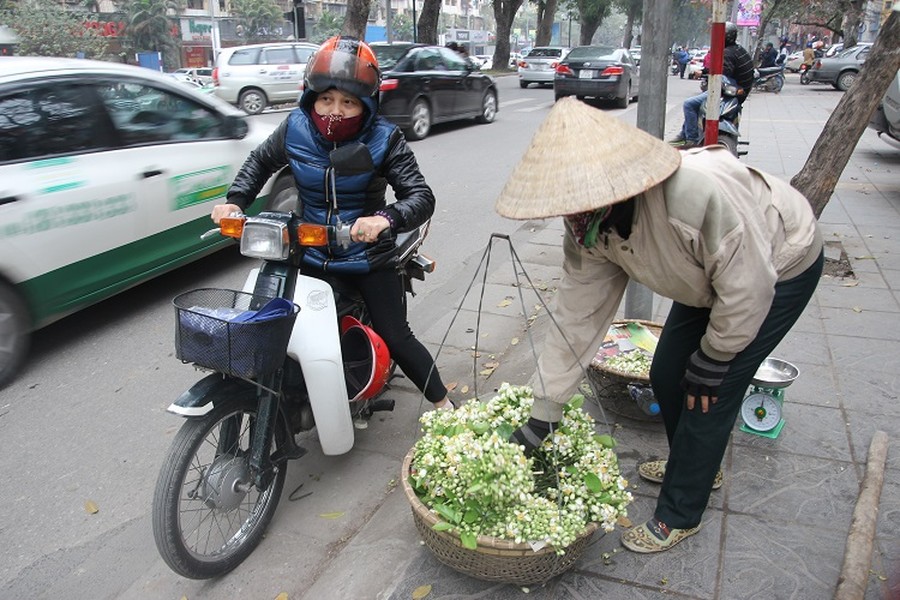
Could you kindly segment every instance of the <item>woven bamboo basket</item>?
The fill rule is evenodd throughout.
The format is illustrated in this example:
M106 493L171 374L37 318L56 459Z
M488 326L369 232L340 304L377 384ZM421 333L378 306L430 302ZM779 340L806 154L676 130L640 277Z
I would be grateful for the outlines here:
M463 547L458 536L451 532L435 531L432 527L441 519L418 499L409 481L410 468L414 450L410 450L403 461L401 477L403 488L411 507L416 526L425 544L439 561L459 572L484 581L522 585L530 585L543 583L569 569L581 557L598 527L596 523L590 523L581 535L568 547L563 555L557 555L555 549L547 545L536 552L530 545L487 536L478 536L476 550Z
M588 375L597 391L601 404L611 412L619 416L639 421L662 422L661 416L657 415L653 416L645 414L637 405L628 392L627 385L633 383L649 385L649 376L638 376L616 370L595 358L588 369ZM662 330L662 325L656 322L641 320L623 320L613 322L612 326L619 326L635 323L644 325L658 338Z

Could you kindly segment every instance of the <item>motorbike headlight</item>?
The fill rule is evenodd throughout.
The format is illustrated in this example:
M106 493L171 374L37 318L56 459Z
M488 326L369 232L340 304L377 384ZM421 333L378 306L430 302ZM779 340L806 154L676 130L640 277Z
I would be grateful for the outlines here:
M738 87L735 85L726 84L722 86L724 95L729 96L738 96Z
M246 220L244 227L243 234L241 238L240 251L245 256L268 260L284 260L288 258L290 251L290 242L289 231L286 223L278 221L257 217Z

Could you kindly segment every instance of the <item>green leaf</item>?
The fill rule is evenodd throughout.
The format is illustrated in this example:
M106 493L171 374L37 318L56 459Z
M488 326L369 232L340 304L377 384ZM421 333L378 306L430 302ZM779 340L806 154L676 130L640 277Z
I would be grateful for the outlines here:
M515 430L511 424L507 423L503 423L496 430L498 435L501 439L508 440L510 439Z
M445 518L449 522L458 524L460 521L460 516L459 512L448 506L444 504L435 504L433 508L440 515Z
M478 435L482 435L488 431L489 431L490 427L489 423L482 421L477 421L472 424L472 431Z
M464 515L463 520L464 522L469 524L473 523L478 520L479 516L478 512L474 510L467 510Z
M436 531L448 531L453 529L453 525L445 521L439 521L432 526L432 529Z
M578 468L573 465L569 465L565 467L565 469L569 474L573 475L577 475L578 473Z
M584 483L588 490L595 494L601 492L603 488L599 477L593 473L589 472L584 475Z
M466 493L468 495L472 495L476 493L481 491L486 485L482 482L478 482L467 488Z
M463 533L460 535L460 539L463 546L468 549L475 550L477 547L477 535L470 533Z
M575 409L579 409L584 405L585 397L581 394L575 394L569 402L568 405Z
M600 435L595 438L598 443L607 448L611 449L617 447L617 443L609 434L603 434L605 435Z

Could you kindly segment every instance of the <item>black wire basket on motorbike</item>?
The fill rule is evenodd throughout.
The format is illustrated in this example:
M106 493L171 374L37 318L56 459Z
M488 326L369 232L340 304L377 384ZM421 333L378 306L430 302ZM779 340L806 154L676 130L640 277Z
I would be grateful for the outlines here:
M287 345L300 307L282 298L274 298L226 289L203 288L181 294L173 300L176 313L176 357L182 361L237 377L253 379L272 373L284 363Z

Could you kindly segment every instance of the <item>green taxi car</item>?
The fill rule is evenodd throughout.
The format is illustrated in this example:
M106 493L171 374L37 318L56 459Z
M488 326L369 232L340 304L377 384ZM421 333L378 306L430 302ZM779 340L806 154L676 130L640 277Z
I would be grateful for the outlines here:
M210 226L211 206L222 201L232 179L248 155L273 129L250 122L236 109L212 95L199 93L168 76L142 67L84 60L35 57L8 57L0 60L0 387L13 378L25 358L31 332L65 316L158 275L206 255L230 243L225 238L199 239ZM268 201L272 181L254 205L256 211ZM289 188L290 182L278 181L280 188Z

